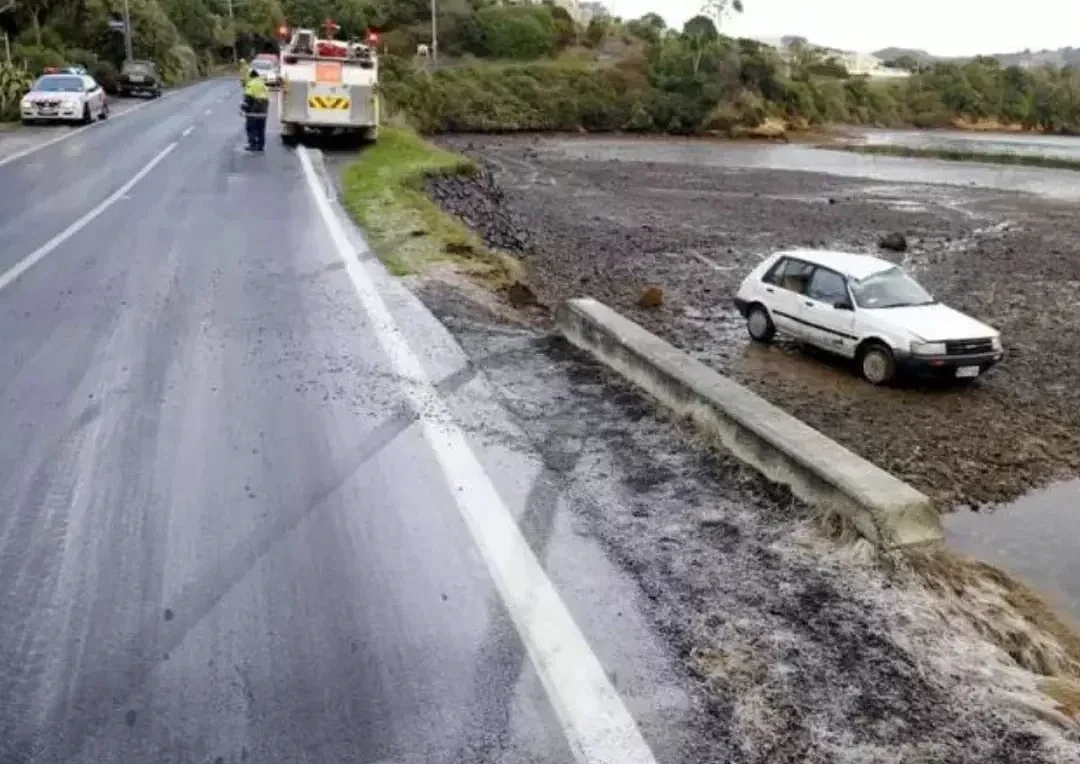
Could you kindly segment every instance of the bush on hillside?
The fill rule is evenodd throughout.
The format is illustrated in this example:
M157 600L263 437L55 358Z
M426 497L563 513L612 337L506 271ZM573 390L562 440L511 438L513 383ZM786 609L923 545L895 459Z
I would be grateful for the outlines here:
M0 62L0 122L17 120L20 114L19 105L24 94L28 92L32 82L31 74L21 66Z
M475 16L476 34L471 52L479 56L501 59L533 59L549 56L556 51L558 39L558 28L551 8L544 5L531 6L489 6L478 11Z

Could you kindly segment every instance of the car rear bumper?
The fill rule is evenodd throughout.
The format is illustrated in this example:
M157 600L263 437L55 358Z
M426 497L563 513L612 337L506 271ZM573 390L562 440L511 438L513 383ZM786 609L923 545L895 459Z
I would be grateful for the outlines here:
M979 377L1001 361L1004 357L1003 351L970 355L921 356L908 353L898 353L893 351L898 369L904 372L919 376L932 376L957 377L957 369L977 367Z

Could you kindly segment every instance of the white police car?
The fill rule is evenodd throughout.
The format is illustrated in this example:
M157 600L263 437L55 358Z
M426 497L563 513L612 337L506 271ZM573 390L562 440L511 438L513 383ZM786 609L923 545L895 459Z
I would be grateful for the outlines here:
M877 386L889 382L902 370L966 379L976 378L1005 356L999 332L986 324L935 301L931 295L896 264L872 256L818 250L794 250L775 253L758 265L742 283L734 302L745 319L752 340L769 343L777 332L856 361L862 377Z
M89 124L96 118L104 119L108 117L109 109L107 97L100 85L90 75L74 73L71 69L43 75L34 84L32 88L22 99L20 105L20 115L24 125L39 122L76 122Z

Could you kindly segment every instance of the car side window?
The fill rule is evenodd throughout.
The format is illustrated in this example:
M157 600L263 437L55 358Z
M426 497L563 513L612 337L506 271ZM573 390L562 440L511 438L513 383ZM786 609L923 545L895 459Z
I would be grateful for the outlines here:
M769 270L764 280L768 283L799 294L805 294L809 280L814 270L814 266L808 263L790 258L783 258Z
M776 261L766 273L762 279L763 282L775 286L780 286L786 266L789 261L785 256Z
M847 301L849 297L845 278L837 272L824 268L818 267L814 271L808 285L807 294L810 298L824 303L833 304L840 301Z

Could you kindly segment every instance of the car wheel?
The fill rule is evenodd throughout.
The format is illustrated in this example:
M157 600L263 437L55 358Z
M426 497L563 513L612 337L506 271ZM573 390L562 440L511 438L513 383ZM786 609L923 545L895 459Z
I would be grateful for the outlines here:
M99 116L100 120L106 120L109 116L109 106L107 101L103 101Z
M869 383L878 386L887 384L894 378L896 371L896 362L890 349L881 343L871 343L864 348L860 354L858 362L861 376Z
M88 125L92 123L93 119L89 103L84 104L84 108L82 117L81 122L84 125Z
M766 309L761 305L752 305L748 310L746 317L748 331L750 336L754 341L767 344L772 341L775 335L775 326Z

